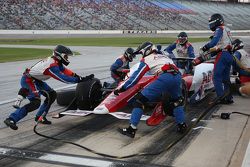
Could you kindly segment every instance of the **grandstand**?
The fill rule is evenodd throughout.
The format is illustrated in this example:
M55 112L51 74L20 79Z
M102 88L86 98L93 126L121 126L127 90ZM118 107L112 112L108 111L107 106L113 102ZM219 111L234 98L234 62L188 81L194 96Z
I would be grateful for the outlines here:
M250 4L219 2L187 0L176 1L170 0L88 0L7 0L3 1L0 1L1 6L0 25L0 29L29 29L38 30L42 29L55 30L60 30L64 29L71 30L208 30L208 17L214 13L220 13L224 16L226 24L233 30L240 30L249 29L250 23L246 18L250 18Z

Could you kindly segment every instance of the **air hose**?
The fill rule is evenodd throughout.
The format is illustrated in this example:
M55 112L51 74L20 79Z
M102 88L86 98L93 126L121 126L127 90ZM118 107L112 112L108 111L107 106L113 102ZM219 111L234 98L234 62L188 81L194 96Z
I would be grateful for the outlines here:
M111 158L122 159L129 158L137 156L151 156L158 155L169 150L170 149L174 146L186 136L199 122L205 115L217 105L217 103L213 102L215 103L211 103L206 109L198 118L192 125L188 126L188 129L177 139L169 144L168 146L163 149L159 150L160 151L150 153L148 152L136 153L128 155L123 156L119 156L102 153L98 152L94 150L79 144L62 139L57 138L49 136L47 136L38 132L37 131L36 129L39 124L39 122L35 125L33 129L34 133L40 136L45 138L50 139L64 143L73 145L79 147L97 155L103 156L104 157Z

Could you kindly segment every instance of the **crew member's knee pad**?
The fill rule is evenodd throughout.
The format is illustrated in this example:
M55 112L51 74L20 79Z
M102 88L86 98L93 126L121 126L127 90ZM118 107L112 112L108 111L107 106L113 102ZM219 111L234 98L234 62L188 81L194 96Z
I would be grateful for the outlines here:
M33 99L35 100L31 100L30 103L25 105L24 107L25 107L27 112L31 112L39 108L41 103L41 100L39 99Z
M49 92L50 98L50 104L51 104L56 100L57 96L56 90L55 92L54 90Z
M161 102L162 100L163 109L166 114L170 116L173 116L173 106L171 104L170 100L171 98L169 93L163 93L162 95Z
M172 116L174 115L173 112L174 109L180 106L183 106L184 104L184 98L181 96L176 99L171 99L170 95L169 94L165 94L164 93L162 102L163 104L163 108L165 112L167 115Z
M20 95L25 98L28 96L29 90L25 88L20 88L18 94L19 95Z
M135 100L133 104L133 107L136 108L142 108L143 110L145 103L149 100L140 92L136 94L134 98L135 98Z

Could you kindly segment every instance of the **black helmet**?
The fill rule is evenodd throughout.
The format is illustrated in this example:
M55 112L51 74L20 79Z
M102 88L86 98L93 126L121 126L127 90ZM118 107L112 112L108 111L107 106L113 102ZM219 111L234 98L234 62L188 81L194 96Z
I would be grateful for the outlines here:
M183 45L188 41L188 37L186 32L180 32L178 36L177 35L178 39L178 40L181 45Z
M223 24L224 24L224 20L222 15L217 13L215 14L213 14L209 19L209 26L210 30L215 31L217 27Z
M136 53L144 55L142 56L145 57L153 53L153 52L157 52L157 48L155 46L152 42L146 42L144 43L138 47L136 51L134 52Z
M134 49L130 48L127 48L124 54L124 57L130 62L134 61L133 60L134 57L135 59Z
M67 66L70 62L68 60L68 56L73 56L73 52L67 47L62 45L57 45L53 52L53 56L57 59L63 64Z
M232 52L234 52L238 50L243 48L244 46L243 42L239 39L235 39L232 43Z

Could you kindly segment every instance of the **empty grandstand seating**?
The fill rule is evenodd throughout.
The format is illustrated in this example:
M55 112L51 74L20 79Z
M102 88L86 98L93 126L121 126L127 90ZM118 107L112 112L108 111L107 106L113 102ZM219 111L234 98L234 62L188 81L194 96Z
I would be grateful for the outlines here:
M111 30L115 30L119 29L126 30L208 30L208 17L214 13L221 13L225 18L226 23L234 30L249 29L250 23L246 18L250 18L250 4L241 4L217 2L180 0L181 1L167 0L52 0L6 0L4 1L0 1L1 8L0 9L1 14L0 19L0 29L70 29L93 30L98 30L102 29Z

